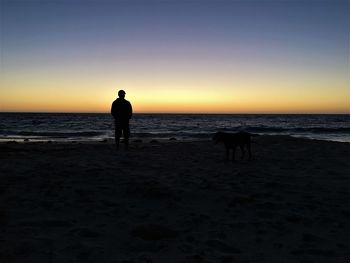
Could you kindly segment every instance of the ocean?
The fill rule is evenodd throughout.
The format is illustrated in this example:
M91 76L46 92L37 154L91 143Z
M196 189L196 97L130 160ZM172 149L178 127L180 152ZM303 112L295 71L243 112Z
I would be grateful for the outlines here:
M131 140L137 139L146 140L176 140L180 141L193 140L209 140L216 131L234 132L239 131L246 131L259 134L278 135L288 135L313 139L343 142L350 142L350 115L315 115L241 114L134 114L130 122L131 132ZM107 141L113 139L114 134L113 119L111 115L102 113L0 113L0 142L15 141L19 142L28 141L56 141L60 142L71 141Z

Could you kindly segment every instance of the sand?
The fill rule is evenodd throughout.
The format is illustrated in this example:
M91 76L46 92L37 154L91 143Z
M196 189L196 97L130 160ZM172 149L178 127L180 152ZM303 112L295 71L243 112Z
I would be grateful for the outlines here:
M223 145L214 145L211 141L191 142L172 141L157 143L132 142L128 152L121 151L117 153L111 143L79 144L40 143L0 144L0 262L105 262L109 263L170 262L218 262L222 263L239 262L336 262L344 263L350 261L350 144L300 139L283 136L261 136L254 138L252 161L225 162Z

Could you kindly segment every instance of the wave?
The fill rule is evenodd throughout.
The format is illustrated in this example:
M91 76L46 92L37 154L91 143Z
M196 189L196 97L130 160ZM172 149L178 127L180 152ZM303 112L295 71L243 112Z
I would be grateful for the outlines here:
M319 127L315 127L313 128L295 128L296 131L306 132L319 133L350 133L350 128L341 127L337 128L327 128Z
M244 131L256 133L268 133L266 134L272 133L293 134L307 133L320 134L350 134L350 126L349 128L345 127L332 128L328 127L318 127L300 128L302 127L294 128L273 127L269 127L251 126L249 127L242 127L234 130L226 129L226 130L234 132L237 131Z
M169 138L173 137L178 138L183 138L187 137L196 138L206 138L210 136L214 133L210 132L205 133L199 132L168 132L164 133L160 132L151 132L147 133L143 132L135 132L131 134L133 137L144 138Z
M350 128L324 128L320 127L312 128L293 128L271 127L238 127L236 128L222 128L218 129L195 131L196 130L189 131L175 132L139 132L141 133L136 132L131 134L135 137L140 137L149 138L153 137L162 138L169 138L173 137L178 138L188 138L186 137L195 138L208 138L212 136L215 132L220 131L231 133L242 131L259 134L270 134L293 135L313 134L322 135L328 135L332 134L337 135L350 135Z
M204 138L210 136L217 131L222 131L232 133L240 131L262 134L306 134L304 133L313 134L350 134L350 128L341 127L337 128L322 127L304 128L263 127L257 126L251 126L247 127L241 126L243 127L229 128L194 129L178 131L142 132L138 132L136 128L131 134L136 137L157 137L161 138L172 137L191 137ZM112 135L113 130L107 130L105 131L83 131L79 132L73 131L62 132L40 131L0 131L0 135L10 136L47 137L57 138L80 137L91 137Z
M82 132L52 132L46 131L42 132L24 131L21 131L17 132L11 134L13 135L20 136L24 136L43 137L60 138L79 137L91 137L103 135L103 133L99 132L90 131Z

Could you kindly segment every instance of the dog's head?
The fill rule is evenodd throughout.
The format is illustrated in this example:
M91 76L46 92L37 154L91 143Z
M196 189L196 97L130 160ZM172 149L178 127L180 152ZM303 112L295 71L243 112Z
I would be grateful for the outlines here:
M223 141L224 133L222 132L216 132L213 137L212 140L216 143L222 142Z

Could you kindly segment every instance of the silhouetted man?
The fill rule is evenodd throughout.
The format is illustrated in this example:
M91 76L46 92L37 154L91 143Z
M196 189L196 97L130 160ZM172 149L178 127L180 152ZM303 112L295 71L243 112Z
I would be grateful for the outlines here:
M119 148L119 143L121 135L123 134L124 139L125 143L125 147L126 151L128 149L129 139L130 134L129 121L132 116L132 107L129 101L125 100L125 94L126 94L124 90L119 90L118 93L118 98L112 103L111 112L111 113L115 120L115 140L117 151Z

